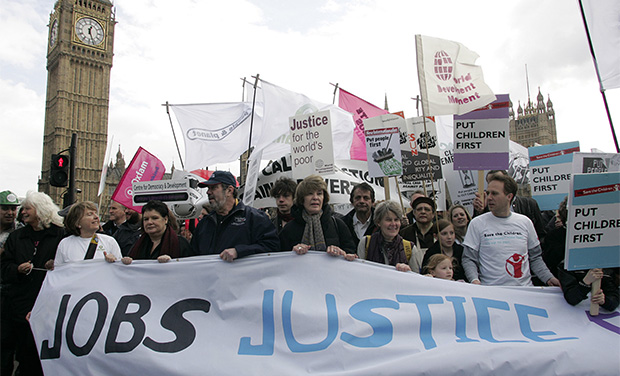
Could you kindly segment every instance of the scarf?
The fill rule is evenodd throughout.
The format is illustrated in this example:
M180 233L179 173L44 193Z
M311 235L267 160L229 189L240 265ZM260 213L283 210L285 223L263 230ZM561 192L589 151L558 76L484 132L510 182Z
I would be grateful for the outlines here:
M128 256L135 259L153 259L154 256L168 255L172 258L176 258L180 257L180 246L177 233L168 225L163 235L160 243L152 255L151 251L153 243L147 233L143 233L131 250ZM155 251L159 248L159 252Z
M311 249L317 251L326 251L327 246L325 240L320 220L323 213L322 209L319 213L310 215L304 208L302 211L302 217L306 224L305 225L304 231L301 242L304 244L310 245Z
M388 264L394 266L398 263L407 263L407 260L403 244L403 240L400 235L396 235L394 239L390 242L387 242L382 235L381 231L377 231L371 236L366 255L367 260L383 264Z

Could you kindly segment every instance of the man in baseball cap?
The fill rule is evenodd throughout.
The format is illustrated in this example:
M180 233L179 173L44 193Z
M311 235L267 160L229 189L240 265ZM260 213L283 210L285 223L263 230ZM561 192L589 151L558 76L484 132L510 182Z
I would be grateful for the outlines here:
M193 255L199 255L218 254L222 260L230 262L237 258L257 253L271 252L279 250L279 241L275 227L265 213L251 207L246 206L237 199L237 181L231 173L226 171L214 171L207 181L199 183L199 187L208 187L209 206L213 210L201 220L195 230L191 242Z
M18 197L12 192L8 190L0 192L0 250L2 250L5 242L11 232L15 230L16 226L15 220L17 213L17 209L20 203Z

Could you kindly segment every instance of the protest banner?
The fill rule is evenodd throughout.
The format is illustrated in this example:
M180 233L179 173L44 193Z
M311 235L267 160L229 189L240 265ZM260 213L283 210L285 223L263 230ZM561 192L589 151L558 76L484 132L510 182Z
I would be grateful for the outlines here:
M461 115L454 116L454 169L459 170L508 170L509 162L509 100L508 95L498 95L496 101L483 108Z
M231 374L236 375L293 375L311 373L338 375L412 374L447 374L503 375L546 374L579 375L585 374L614 375L618 373L619 329L613 320L618 311L591 318L581 306L573 307L566 303L559 288L539 288L478 286L395 271L392 267L361 260L350 262L319 251L300 256L290 252L248 256L231 263L222 262L217 255L186 258L164 264L151 260L136 260L130 265L89 260L65 264L48 273L32 313L30 322L45 374L52 375L130 374L165 375Z
M484 106L494 101L496 97L484 81L481 67L474 64L479 56L460 43L447 40L419 35L416 35L416 45L417 67L423 111L424 116L463 114Z
M556 210L563 199L568 195L572 168L573 153L579 152L579 142L570 142L558 144L538 146L528 148L529 156L529 164L532 177L530 181L532 196L538 203L540 210Z
M312 174L327 175L334 173L334 156L332 140L332 131L330 117L330 110L307 114L303 114L295 116L289 118L289 122L291 138L291 154L293 165L293 179L302 179Z
M398 176L402 175L403 171L400 143L400 139L401 129L406 129L406 124L404 119L398 115L390 114L386 114L364 120L368 169L370 176L375 177Z
M371 185L375 191L376 200L384 200L383 178L374 178L369 175L367 161L348 160L337 160L335 164L336 166L335 173L324 177L327 184L328 190L330 197L330 204L348 204L350 201L350 194L353 186L361 182L365 182ZM287 155L273 161L263 168L259 172L253 193L254 197L253 206L257 208L276 207L275 200L268 194L278 178L284 177L293 178L292 169L291 154ZM398 193L396 188L391 186L390 192L395 201L397 198ZM245 200L247 185L246 185L243 192L240 192L240 197ZM406 199L404 204L409 205Z
M160 180L163 176L165 172L165 166L159 159L141 147L140 146L124 173L111 198L113 200L120 203L126 207L134 210L140 212L141 207L133 205L133 198L132 183L147 181Z
M567 223L568 230L566 240L565 266L567 270L574 270L620 266L620 238L619 234L620 222L620 172L605 172L601 173L581 174L573 174L568 209L569 213Z
M436 181L443 177L441 166L439 146L435 123L433 117L427 117L425 122L423 117L412 118L406 119L406 137L407 142L401 144L401 150L403 166L403 170L402 181L423 181L428 180Z
M355 123L355 130L350 151L351 159L367 161L365 137L363 120L373 117L389 113L388 111L380 108L340 88L339 89L339 107L349 112L353 115L353 119Z
M574 154L572 172L575 174L582 173L587 174L592 173L615 172L620 172L620 154L616 153L585 153L579 152Z
M250 135L250 127L252 120L252 102L236 102L232 103L180 104L170 106L175 114L183 134L185 146L185 167L189 170L198 169L218 163L226 163L234 161L248 148ZM253 140L260 138L263 122L261 121L262 103L256 103L254 117Z

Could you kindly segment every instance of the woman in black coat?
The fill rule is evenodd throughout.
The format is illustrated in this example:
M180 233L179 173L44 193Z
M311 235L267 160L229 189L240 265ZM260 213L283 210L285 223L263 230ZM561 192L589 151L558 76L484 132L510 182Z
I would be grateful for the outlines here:
M345 223L340 219L333 217L331 209L328 204L329 200L329 195L325 181L319 175L310 175L298 185L295 195L295 205L292 210L294 219L285 226L280 233L281 250L286 251L292 250L301 255L306 253L310 250L317 251L324 251L334 256L350 254L354 259L356 253L353 239Z
M17 355L20 374L35 375L43 374L34 339L26 315L32 310L46 274L46 265L52 269L57 247L64 235L61 218L57 213L59 209L48 195L38 192L30 192L22 204L23 221L26 225L10 234L5 244L1 259L2 294L1 315L2 340L1 345L1 375L12 375L14 356Z

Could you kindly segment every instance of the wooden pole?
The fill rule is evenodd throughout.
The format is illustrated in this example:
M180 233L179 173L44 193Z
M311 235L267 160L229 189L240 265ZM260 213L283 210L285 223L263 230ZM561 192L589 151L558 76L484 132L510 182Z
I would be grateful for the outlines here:
M600 290L601 283L601 279L597 279L592 283L591 288L591 296L595 296L593 295ZM597 316L599 313L599 304L591 303L590 306L590 315L593 316Z

